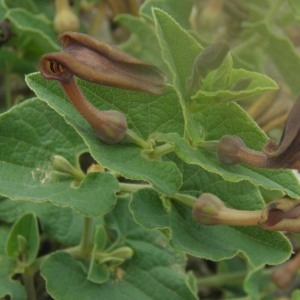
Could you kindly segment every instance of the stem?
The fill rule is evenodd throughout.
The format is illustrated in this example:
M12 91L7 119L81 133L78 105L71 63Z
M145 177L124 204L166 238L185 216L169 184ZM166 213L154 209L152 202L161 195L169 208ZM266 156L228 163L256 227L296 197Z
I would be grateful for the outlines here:
M88 217L84 217L84 222L82 235L81 240L79 247L80 247L80 252L83 257L85 257L89 256L92 245L93 235L93 219Z
M261 217L261 211L247 211L239 210L228 208L224 208L224 210L220 210L216 218L217 219L216 224L219 224L233 226L257 226L259 221Z
M81 182L85 177L85 175L81 170L74 168L73 173L74 174L72 174L75 180Z
M85 97L81 91L78 87L74 78L75 77L72 77L69 83L60 82L63 89L68 97L68 98L81 115L92 125L96 124L102 121L99 118L98 109L95 108Z
M220 274L209 276L204 277L198 279L198 288L208 288L219 287L225 285L238 285L242 283L248 274L248 271L236 271L238 272L234 272L227 274ZM269 276L273 273L273 269L267 269L263 271L263 275L265 276Z
M127 129L125 134L125 138L126 138L133 142L139 146L144 149L148 149L152 146L150 144L141 138L133 131L128 128Z
M248 273L245 271L238 271L240 272L235 272L227 274L221 274L203 277L204 278L199 278L197 282L198 288L210 288L222 286L227 285L238 285L242 283L246 277Z
M193 208L197 200L197 198L186 194L176 193L176 194L171 196L171 198L180 202L184 204L189 207Z
M119 182L120 192L123 193L129 193L137 191L141 189L147 188L151 188L152 186L148 184L139 184L127 183L123 183Z
M155 147L153 151L149 153L149 157L153 159L159 159L163 156L169 153L174 151L175 150L175 146L172 144L167 143L156 147Z
M27 270L23 275L22 273L22 277L26 291L27 295L27 299L34 300L36 300L37 299L36 294L34 282L34 274L31 270Z

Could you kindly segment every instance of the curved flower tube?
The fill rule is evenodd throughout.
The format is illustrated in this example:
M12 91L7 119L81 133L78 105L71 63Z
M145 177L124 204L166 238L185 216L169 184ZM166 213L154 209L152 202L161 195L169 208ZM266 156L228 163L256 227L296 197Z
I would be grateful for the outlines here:
M156 68L147 64L143 63L127 54L113 47L103 43L83 34L73 32L69 32L60 36L62 43L62 52L50 53L43 56L40 61L39 69L44 78L59 81L65 93L71 102L78 111L90 124L99 138L108 143L117 143L123 138L127 131L127 124L125 116L120 112L112 110L108 111L101 111L96 108L87 100L78 87L74 78L75 75L87 81L95 83L151 93L162 93L164 86L164 78L161 72Z
M286 121L281 139L279 145L272 141L267 142L264 147L263 152L267 155L268 159L270 165L274 167L280 167L285 168L300 169L300 121L299 117L300 109L300 97L295 103L292 108L290 112Z
M263 168L287 168L300 170L300 121L299 117L300 107L300 97L295 103L288 116L279 145L278 145L272 140L267 141L262 151L256 151L249 149L239 137L231 135L222 137L218 143L217 148L217 153L220 160L225 163L230 164L244 163L248 165Z

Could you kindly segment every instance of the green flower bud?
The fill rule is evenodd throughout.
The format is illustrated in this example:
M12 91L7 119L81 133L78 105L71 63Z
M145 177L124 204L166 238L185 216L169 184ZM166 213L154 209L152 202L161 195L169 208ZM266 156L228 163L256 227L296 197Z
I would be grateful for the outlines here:
M116 249L110 253L111 256L115 258L124 260L129 259L133 256L134 252L133 249L127 246L123 246L125 247L121 247L117 249Z
M63 173L68 174L79 180L79 181L83 179L84 175L84 173L80 170L71 165L68 160L67 160L62 156L58 155L54 155L51 159L51 164L54 170Z
M194 91L198 89L201 85L202 81L207 75L211 71L216 69L220 66L230 50L228 44L224 41L220 41L211 45L206 48L197 56L193 65L192 73L190 77L188 78L187 82L187 86L189 90Z

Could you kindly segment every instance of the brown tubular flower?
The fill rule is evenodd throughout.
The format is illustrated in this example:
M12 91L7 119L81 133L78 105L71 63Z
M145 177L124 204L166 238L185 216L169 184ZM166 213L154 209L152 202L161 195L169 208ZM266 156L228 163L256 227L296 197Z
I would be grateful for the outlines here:
M268 164L274 168L283 168L300 169L300 121L299 117L300 111L300 97L295 103L292 108L290 112L286 121L281 139L279 145L272 141L268 141L265 145L263 151L268 157Z
M269 230L283 231L294 232L300 232L300 200L294 200L287 198L282 198L272 202L265 207L262 212L260 221L257 223L263 228Z
M45 64L54 63L61 66L71 74L87 81L104 85L156 94L162 93L164 88L165 79L162 73L155 67L145 63L109 45L99 41L87 35L73 32L68 32L61 35L62 47L63 52L46 54L41 59L41 67L44 77L48 79L57 79L57 73L53 74L52 70L45 68ZM68 82L68 77L63 77L64 82Z
M193 219L198 222L203 224L210 225L217 225L244 226L253 226L257 225L261 215L261 211L249 211L239 210L227 207L225 205L218 197L212 194L208 193L204 193L199 196L192 209Z
M164 78L158 69L142 62L119 50L96 40L86 35L72 32L61 35L62 45L62 52L46 54L41 58L39 68L42 75L47 79L54 79L59 81L65 93L73 105L90 124L98 136L104 141L108 143L117 143L123 138L127 130L127 124L125 116L120 112L112 110L108 111L101 111L97 109L86 99L77 85L73 75L75 75L84 80L105 85L151 93L155 94L162 93L164 86Z
M300 170L300 123L299 119L300 107L300 98L295 103L290 112L286 121L280 143L277 145L274 141L270 140L264 146L263 151L259 152L248 148L239 137L230 135L222 137L217 146L217 153L220 160L225 163L230 164L244 163L253 166L263 168L287 168Z

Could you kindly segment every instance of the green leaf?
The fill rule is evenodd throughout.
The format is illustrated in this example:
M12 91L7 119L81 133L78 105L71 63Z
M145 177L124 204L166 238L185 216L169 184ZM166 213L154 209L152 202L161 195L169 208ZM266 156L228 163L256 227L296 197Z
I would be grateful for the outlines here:
M215 153L206 150L204 145L200 143L198 148L191 147L184 139L175 134L156 134L155 137L158 141L168 142L175 146L175 151L179 158L189 164L194 164L212 173L220 175L224 180L228 181L237 182L245 180L250 182L258 186L262 186L266 189L283 192L293 198L299 198L300 192L300 188L299 183L294 174L288 170L260 169L246 166L241 164L237 165L228 165L220 162ZM245 143L246 145L255 150L261 151L267 139L265 135L241 107L234 103L227 103L229 104L215 106L197 114L197 120L203 128L203 138L207 141L216 141L226 134L231 134L239 136Z
M6 4L9 8L21 8L26 10L34 14L37 14L38 12L38 10L33 0L4 0Z
M4 19L8 8L7 7L4 1L5 0L0 0L0 20L3 20Z
M156 136L156 140L170 143L175 146L175 152L181 160L189 164L197 165L207 171L221 176L224 180L233 182L248 181L258 186L260 186L270 190L281 191L287 194L291 197L295 198L299 197L300 191L299 183L291 171L261 169L245 166L247 165L227 165L219 161L215 154L203 149L192 148L184 139L175 134L161 134Z
M190 35L173 19L167 14L161 10L157 9L153 9L153 12L157 35L164 59L169 68L172 77L172 82L177 93L180 103L184 118L186 134L193 140L199 140L199 130L187 110L186 106L186 102L188 99L188 94L186 88L186 82L192 71L192 66L197 55L201 52L202 48L191 35Z
M254 300L261 300L261 296L264 291L265 291L266 287L267 286L271 284L270 275L266 275L262 272L266 269L262 268L255 268L251 270L250 271L247 276L244 283L244 288L248 295Z
M38 251L39 247L39 233L37 221L36 216L32 214L26 214L21 216L17 222L13 226L8 237L6 245L6 251L7 255L11 258L18 258L28 266L33 263L33 262L37 256Z
M105 229L103 225L96 226L94 241L94 246L92 252L91 259L88 272L88 277L87 277L91 282L100 284L104 283L108 281L110 277L110 274L108 268L99 264L96 259L96 253L102 250L106 247L107 241L107 234Z
M220 225L212 226L199 224L192 220L192 214L190 209L174 203L170 211L166 211L159 196L154 190L148 189L143 189L133 194L133 196L130 207L136 221L148 230L159 229L167 229L171 244L177 249L185 252L191 255L207 259L214 260L228 259L239 254L241 254L248 259L251 265L256 266L260 266L266 264L277 264L284 261L290 256L292 249L288 240L278 233L265 231L258 227L231 227ZM224 193L228 192L227 196L223 195L222 199L227 199L230 197L237 199L242 188L235 184L232 188L223 191ZM243 195L238 199L243 199ZM216 181L215 185L219 184Z
M102 284L108 281L109 281L110 275L110 274L107 268L100 266L96 261L92 259L89 269L87 279L92 282L98 284Z
M162 51L163 56L173 76L173 80L176 91L184 98L187 94L185 87L186 87L186 81L191 73L193 64L197 55L203 50L202 46L198 44L196 40L190 35L170 16L165 12L159 9L153 9L153 12L157 35ZM187 99L181 99L184 103Z
M276 83L271 79L265 75L254 72L252 72L242 69L232 69L229 82L228 83L228 89L218 89L214 85L212 90L208 90L202 89L198 91L195 95L191 97L190 109L194 112L199 111L217 104L223 103L227 103L233 101L239 101L244 100L250 97L255 97L260 95L264 93L278 88ZM250 83L247 88L238 91L230 90L240 79L249 79ZM217 70L213 72L219 72Z
M22 300L26 298L26 294L24 286L18 281L11 278L14 274L15 266L15 261L8 258L5 254L5 242L9 233L9 227L2 225L0 228L0 297L4 299L5 296L11 297L11 299L18 300Z
M7 198L1 197L0 200L0 220L9 223L13 223L21 215L27 213L33 213L38 217L43 233L46 234L54 240L66 245L75 245L79 243L81 237L83 218L79 213L69 208L58 207L48 203L37 203L11 200Z
M129 179L143 180L148 181L161 191L167 194L175 193L179 188L181 184L181 174L175 165L171 162L149 160L143 156L142 149L132 144L124 144L110 145L103 142L98 139L92 130L90 126L79 114L65 98L61 90L56 82L46 81L37 74L32 74L27 77L27 83L41 99L45 101L61 115L62 115L71 126L75 128L88 146L92 155L98 162L102 166L118 173ZM182 133L182 117L181 112L176 95L171 87L166 88L165 94L160 96L128 91L121 90L88 83L79 80L79 84L88 99L97 107L103 110L112 109L119 110L125 114L130 128L142 137L146 139L154 131L169 132L167 131Z
M40 49L41 52L44 53L48 51L58 50L58 45L56 37L51 25L50 21L46 19L44 15L34 14L22 8L9 9L5 17L10 20L17 29L18 30L18 34L23 32L29 37L31 38L36 48Z
M71 207L84 214L91 216L106 214L114 206L116 199L115 194L119 188L117 180L111 174L101 173L88 174L78 186L74 186L74 178L56 173L50 163L50 158L55 154L60 154L71 162L86 147L73 129L53 110L41 101L37 100L31 100L1 115L0 130L0 143L1 147L0 164L0 194L15 200L23 200L37 202L50 202L63 207Z
M170 15L185 28L189 30L190 26L189 20L194 1L190 0L181 1L171 0L146 0L141 7L140 12L143 15L151 19L152 19L152 8L155 7L160 9Z
M111 220L110 225L122 229L118 232L123 235L119 238L134 249L134 257L122 265L122 269L117 269L115 273L111 275L110 281L102 284L95 284L88 280L80 262L77 261L68 254L63 252L57 252L50 255L49 259L42 264L41 269L42 275L46 281L46 287L48 292L54 298L58 300L63 299L65 300L77 298L82 299L95 299L100 297L102 299L139 299L143 300L162 299L196 299L186 284L183 266L184 262L184 256L173 249L167 246L167 240L165 236L158 232L149 232L145 231L135 224L130 216L126 199L123 199L107 217Z

